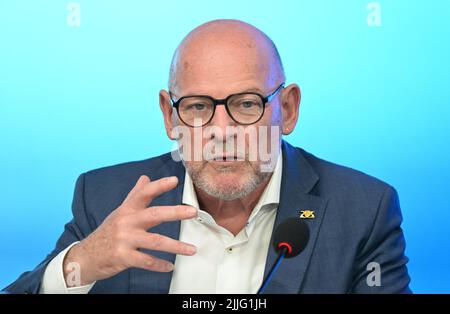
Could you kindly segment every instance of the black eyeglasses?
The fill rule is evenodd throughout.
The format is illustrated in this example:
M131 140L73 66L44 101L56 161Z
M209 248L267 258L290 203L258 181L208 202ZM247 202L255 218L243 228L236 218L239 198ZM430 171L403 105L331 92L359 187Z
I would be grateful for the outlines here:
M239 124L248 125L256 123L263 117L266 103L270 102L277 93L283 88L285 83L283 81L274 92L265 97L257 93L249 92L233 94L223 99L216 99L210 96L206 95L184 96L174 102L171 91L169 95L181 121L185 124L191 127L201 127L209 123L213 117L217 106L223 104L232 120Z

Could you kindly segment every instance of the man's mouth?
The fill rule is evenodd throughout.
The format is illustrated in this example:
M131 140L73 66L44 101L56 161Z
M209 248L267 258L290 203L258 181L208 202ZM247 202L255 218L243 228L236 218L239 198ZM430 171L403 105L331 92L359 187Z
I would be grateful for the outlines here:
M244 157L240 156L233 155L229 155L227 156L216 156L211 159L211 161L218 162L229 162L244 161L245 159Z

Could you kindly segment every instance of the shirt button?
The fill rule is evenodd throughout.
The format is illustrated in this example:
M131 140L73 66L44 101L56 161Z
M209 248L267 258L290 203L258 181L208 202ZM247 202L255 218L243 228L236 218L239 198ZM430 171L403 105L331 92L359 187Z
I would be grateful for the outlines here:
M230 253L232 253L233 249L232 247L231 247L226 250Z

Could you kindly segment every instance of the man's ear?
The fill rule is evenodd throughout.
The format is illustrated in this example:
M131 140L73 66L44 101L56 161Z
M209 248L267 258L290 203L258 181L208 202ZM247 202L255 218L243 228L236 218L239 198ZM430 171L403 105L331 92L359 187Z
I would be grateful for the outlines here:
M172 140L176 139L173 133L173 131L174 127L172 118L173 112L173 108L171 102L170 97L167 91L163 89L162 89L159 94L159 100L160 108L163 114L165 127L167 136Z
M282 130L283 134L286 135L290 134L294 129L296 125L298 119L299 111L299 107L301 99L301 92L299 86L296 84L291 84L284 88L281 99L282 121L283 119Z

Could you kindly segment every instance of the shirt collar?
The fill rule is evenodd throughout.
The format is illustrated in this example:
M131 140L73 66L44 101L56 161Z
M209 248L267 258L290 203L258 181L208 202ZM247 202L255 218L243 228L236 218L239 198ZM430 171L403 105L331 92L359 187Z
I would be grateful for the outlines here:
M271 209L276 208L279 203L280 197L280 193L282 174L282 166L283 160L282 155L282 151L280 151L274 171L268 184L264 190L263 193L257 203L250 216L248 221L250 224L263 208L267 208ZM183 190L182 203L188 205L195 207L199 210L199 217L203 217L212 218L207 212L200 210L198 201L196 193L193 184L192 180L187 171L186 170ZM273 206L265 206L269 204Z

